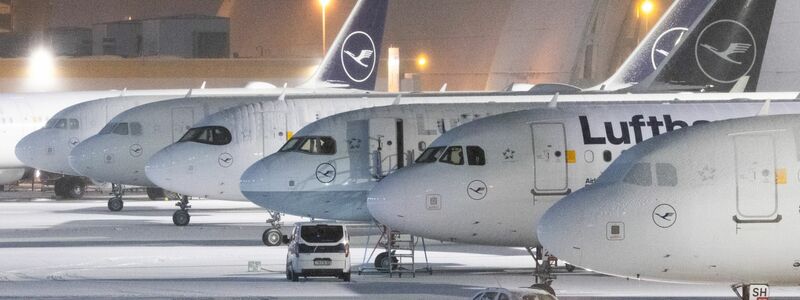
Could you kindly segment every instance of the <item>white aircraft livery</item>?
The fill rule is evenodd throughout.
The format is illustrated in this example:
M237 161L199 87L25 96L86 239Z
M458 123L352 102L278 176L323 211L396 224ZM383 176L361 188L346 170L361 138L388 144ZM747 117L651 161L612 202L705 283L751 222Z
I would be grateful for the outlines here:
M140 105L184 96L219 95L252 95L281 93L277 88L268 89L256 88L230 88L228 89L168 90L159 91L158 94L148 95L128 96L129 92L118 92L118 96L82 102L63 109L51 117L44 127L32 132L23 138L16 144L15 153L18 159L27 166L54 173L67 175L55 181L55 191L57 196L68 198L80 198L85 190L85 181L75 176L81 176L68 165L68 155L72 149L85 139L95 134L103 128L108 121L121 112ZM152 195L159 192L148 189L148 194Z
M800 114L752 117L715 122L673 132L648 140L629 149L611 164L595 183L572 194L557 203L544 214L538 227L538 236L546 249L563 260L595 271L624 277L648 280L702 283L720 282L735 285L763 284L796 286L800 276L800 241L794 236L800 223L796 200L800 184L798 180L800 141ZM797 111L778 104L772 111L783 113Z
M237 183L245 169L253 163L277 150L288 135L282 133L293 131L316 119L302 114L313 101L298 101L268 101L245 105L212 115L199 122L192 131L201 132L215 126L231 132L232 140L226 144L187 140L164 149L152 157L146 168L147 177L156 185L188 195L236 200L244 199ZM409 150L412 143L425 145L447 128L482 116L532 107L518 104L478 105L449 104L451 105L411 106L380 109L368 109L320 121L323 125L316 125L302 131L303 136L323 135L313 130L331 129L324 134L345 135L344 120L361 120L357 122L390 122L385 119L394 118L405 122L407 142L405 148ZM304 200L294 203L289 211L298 215L363 221L371 219L365 208L366 192L382 175L332 183L325 183L324 187L317 189L314 182L303 182L288 190L284 182L269 188L277 188L271 196L262 195L256 201L261 205L283 212L286 197ZM653 45L659 30L670 30L671 26L689 26L699 19L711 0L683 0L673 5L654 31L631 56L640 60L628 59L618 73L634 72L621 83L626 87L655 71L649 56L649 46ZM532 96L544 91L549 85L538 85L526 93L484 93L404 96L396 101L406 104L422 102L443 103L492 101L511 102L536 102L549 101L556 90L540 97ZM424 130L424 139L416 140L412 126L422 126L435 119L434 115L444 118L435 126L436 130ZM356 106L348 105L346 110L389 104L395 101L385 96L370 99L370 106L358 101ZM397 167L396 158L388 158L384 163L383 172L388 173ZM328 159L327 155L314 155L298 163L320 163L317 158ZM297 171L305 176L305 170L278 168L277 173ZM348 152L340 151L337 155L342 161L350 157ZM562 101L581 100L585 98L562 97ZM382 146L384 155L394 147L398 146ZM659 99L672 99L673 95L661 95ZM277 220L280 215L273 212L272 220ZM375 164L370 162L358 162L366 166ZM313 143L317 139L309 139L304 143ZM335 191L333 187L340 187L342 182L346 185ZM386 133L379 133L386 139L390 136ZM400 155L407 161L414 161L408 157ZM337 103L350 103L338 99ZM423 110L417 112L407 107ZM459 102L455 97L464 97ZM373 142L379 137L371 137Z
M622 151L650 137L710 121L755 115L761 107L761 102L742 100L710 101L666 101L662 103L598 103L580 104L562 103L556 108L514 112L480 119L458 127L446 133L434 141L413 165L401 169L381 180L369 193L368 210L375 219L393 229L425 237L465 243L533 247L539 245L535 227L543 213L559 199L593 182ZM754 94L766 99L793 99L773 103L774 112L795 113L800 110L800 102L794 101L796 93L777 95Z
M218 97L201 97L163 101L142 105L128 110L114 117L98 134L83 141L70 151L69 164L75 172L99 181L121 184L155 187L145 176L144 167L150 156L162 148L180 139L192 125L206 116L237 105L267 100L285 100L297 95L315 95L368 94L374 88L376 73L371 70L378 61L388 1L361 1L357 3L316 73L309 82L298 88L280 90L262 96ZM375 54L361 62L370 62L371 68L365 68L358 63L342 57L343 50L370 49ZM122 193L116 193L109 201L109 209L116 211L123 209Z

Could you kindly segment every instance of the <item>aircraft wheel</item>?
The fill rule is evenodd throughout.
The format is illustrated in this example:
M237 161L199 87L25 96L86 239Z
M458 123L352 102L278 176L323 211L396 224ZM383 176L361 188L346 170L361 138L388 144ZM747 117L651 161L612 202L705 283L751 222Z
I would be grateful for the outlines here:
M123 203L122 199L118 198L115 197L108 200L108 209L111 211L115 212L120 211L122 210L124 206L124 201Z
M64 178L60 178L56 180L54 184L54 191L56 196L64 198L65 197L64 194L65 194L63 190L64 188Z
M565 267L568 272L572 272L577 268L573 265L569 264L565 264Z
M531 288L536 289L538 289L546 292L553 296L556 296L554 289L549 285L540 283L541 284L535 284L531 286Z
M184 210L177 210L173 215L173 223L177 226L185 226L189 224L190 222L190 216L188 212Z
M62 192L66 198L73 199L81 199L85 193L86 187L85 183L78 178L68 178L62 185Z
M165 192L163 189L159 188L147 188L146 190L148 198L151 200L163 200L165 196Z
M262 235L262 242L267 246L279 246L281 243L282 238L282 234L281 231L275 228L272 228L265 230L263 234Z
M389 252L382 252L376 256L374 264L375 268L379 269L380 270L388 270L392 265L390 262L389 256ZM396 263L398 262L397 258L392 257L391 263L392 262Z

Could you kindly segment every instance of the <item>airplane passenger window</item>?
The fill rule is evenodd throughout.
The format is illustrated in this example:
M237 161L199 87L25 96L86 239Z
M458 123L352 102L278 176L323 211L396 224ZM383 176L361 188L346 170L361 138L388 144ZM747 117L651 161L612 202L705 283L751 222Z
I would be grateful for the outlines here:
M142 131L142 126L140 123L136 122L132 122L129 127L131 135L136 136L137 136L141 135Z
M69 128L74 130L75 129L79 129L79 121L76 119L69 119Z
M470 165L481 166L486 164L485 154L483 149L481 147L475 146L467 146L467 154L468 164Z
M650 163L635 163L632 167L628 172L625 177L623 181L626 183L642 186L650 186L652 183L652 179L651 168Z
M116 127L113 129L113 133L117 135L127 135L129 134L129 130L128 123L118 123Z
M441 153L444 151L445 147L429 147L417 158L415 162L418 163L431 163L436 161Z
M603 158L605 162L611 162L612 160L612 155L611 151L607 150L606 149L603 153Z
M672 187L676 186L678 181L677 176L676 168L672 165L667 163L656 163L656 168L657 186L663 186Z
M441 162L456 165L464 165L463 154L463 150L461 146L452 146L447 149L439 160Z

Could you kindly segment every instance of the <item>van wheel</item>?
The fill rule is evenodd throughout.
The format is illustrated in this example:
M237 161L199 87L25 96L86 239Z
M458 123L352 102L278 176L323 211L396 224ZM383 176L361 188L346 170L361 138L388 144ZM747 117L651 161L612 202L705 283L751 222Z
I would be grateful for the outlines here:
M351 280L351 273L347 272L349 273L343 273L341 277L341 279L345 282L350 282Z
M281 243L282 238L282 234L281 231L275 228L271 228L267 230L262 234L262 242L267 246L279 246Z

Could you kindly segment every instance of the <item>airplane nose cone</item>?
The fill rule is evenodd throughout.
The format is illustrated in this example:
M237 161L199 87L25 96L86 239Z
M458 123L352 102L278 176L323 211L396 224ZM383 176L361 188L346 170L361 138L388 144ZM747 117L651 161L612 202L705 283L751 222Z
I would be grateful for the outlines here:
M101 172L106 161L110 162L113 161L113 154L106 154L104 150L98 145L96 137L92 137L74 147L70 153L69 158L69 164L73 170L81 175L89 177L101 181L105 181Z
M422 194L414 190L417 188L412 181L414 170L408 169L402 169L381 180L369 193L367 200L367 206L371 215L382 224L386 225L393 229L399 230L403 232L416 233L420 235L418 226L427 227L420 218L424 217L418 213L422 211L413 211L417 204L422 205L426 203L410 203L409 199L413 199Z
M76 176L80 175L70 167L68 161L68 156L73 146L77 144L77 138L73 138L74 145L70 144L64 135L50 130L38 130L23 138L16 146L15 151L16 155L25 165L50 172Z
M175 181L175 177L178 173L180 159L179 161L176 157L183 152L175 147L178 144L173 144L155 153L148 161L145 167L145 172L148 179L153 183L158 186L168 190L183 194L190 194L181 190L181 185Z
M591 268L591 266L584 265L587 251L600 251L602 245L597 244L596 235L606 238L606 228L607 218L602 217L597 204L603 202L598 191L589 187L578 191L560 200L545 212L537 227L537 234L540 242L547 251L562 260L574 265Z
M264 197L260 197L266 190L266 185L265 181L268 180L268 169L270 157L267 157L256 162L246 169L242 174L240 178L240 189L243 195L249 200L259 205L264 206L258 199Z

